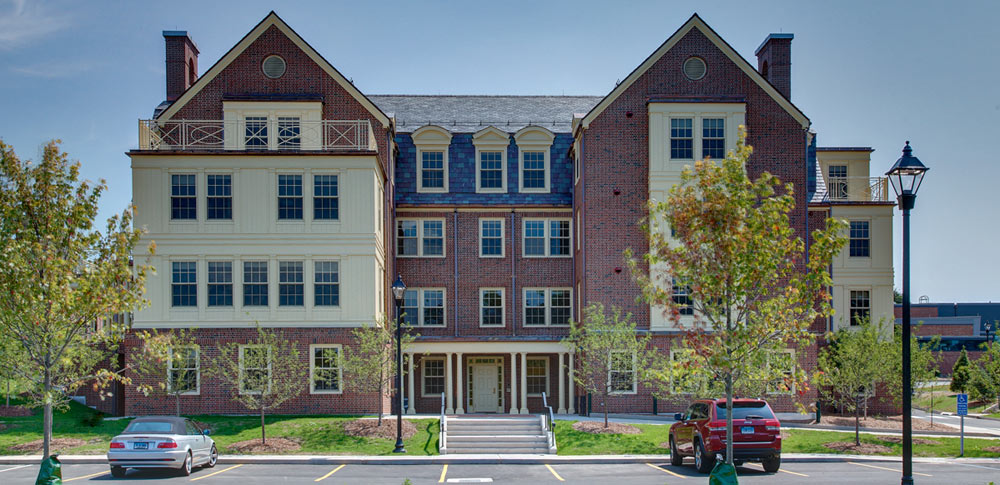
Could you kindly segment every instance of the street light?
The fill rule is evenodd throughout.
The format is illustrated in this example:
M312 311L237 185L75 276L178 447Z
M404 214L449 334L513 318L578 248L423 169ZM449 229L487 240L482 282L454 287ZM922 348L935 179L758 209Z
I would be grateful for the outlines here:
M396 376L395 380L397 411L397 437L395 445L394 453L406 453L404 446L402 436L402 415L401 362L401 330L402 326L401 305L406 290L406 286L402 280L399 274L393 283L391 287L395 302L396 316Z
M986 339L988 343L989 348L991 349L992 345L991 331L993 326L992 322L985 322L984 327L986 335Z
M886 174L897 195L899 205L903 212L903 268L902 273L903 283L902 359L903 373L903 460L901 485L913 485L912 470L911 376L911 363L910 346L911 334L910 321L909 266L909 213L914 206L917 193L927 168L913 154L908 140L903 149L903 154Z

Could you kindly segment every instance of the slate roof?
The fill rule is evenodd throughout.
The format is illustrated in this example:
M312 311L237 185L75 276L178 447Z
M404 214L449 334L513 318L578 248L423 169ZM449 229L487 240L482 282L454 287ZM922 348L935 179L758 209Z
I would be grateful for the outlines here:
M427 124L438 125L454 133L473 133L491 125L508 132L513 133L528 125L541 126L555 132L570 133L574 114L586 114L603 98L599 96L542 96L470 95L370 95L367 97L384 112L396 118L396 132L409 133Z

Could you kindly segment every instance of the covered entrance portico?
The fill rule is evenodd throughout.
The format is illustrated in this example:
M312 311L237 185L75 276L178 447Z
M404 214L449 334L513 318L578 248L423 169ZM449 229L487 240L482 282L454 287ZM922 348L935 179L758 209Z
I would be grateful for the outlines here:
M428 397L444 396L446 414L492 413L529 414L529 400L535 413L541 410L541 393L545 392L549 403L559 414L574 413L572 405L575 386L572 379L573 357L560 342L413 342L406 351L406 378L407 414L417 414L421 401L417 399L418 391L424 403L419 412L434 413L437 409L428 408Z

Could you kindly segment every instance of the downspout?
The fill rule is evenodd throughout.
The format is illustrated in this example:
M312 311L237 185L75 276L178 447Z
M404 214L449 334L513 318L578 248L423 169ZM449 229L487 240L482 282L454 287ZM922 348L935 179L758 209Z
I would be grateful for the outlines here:
M585 188L586 177L585 162L585 138L584 129L581 123L580 162L580 167L581 175L580 179L581 201L581 226L580 230L581 238L585 233L587 214L585 200L586 191ZM582 275L580 289L581 295L578 296L578 301L580 301L582 306L586 306L587 302L584 296L586 291L587 284L586 277L586 246L582 240L580 241L581 253L581 265ZM581 314L583 310L581 306L580 310ZM580 315L576 316L579 320Z
M515 261L516 257L515 240L515 211L512 207L510 216L511 226L510 234L511 248L511 272L512 320L512 336L517 337L516 327L518 310L517 303L517 293L516 276Z
M453 255L454 275L453 309L454 331L455 338L459 336L458 317L458 297L459 287L458 264L458 260L457 256L458 250L458 227L457 220L458 210L456 206L453 213L453 229L452 229L454 241Z
M396 216L395 195L395 175L396 167L394 156L392 130L387 130L387 151L388 163L387 176L388 182L383 198L383 209L387 214L391 208L391 218L386 218L386 214L383 214L383 220L384 232L383 243L387 253L392 255L392 259L386 263L390 268L388 276L383 282L383 290L384 300L382 304L384 314L392 314L388 307L393 306L389 301L391 291L386 291L390 281L394 281L391 275L396 273L396 253L394 233Z

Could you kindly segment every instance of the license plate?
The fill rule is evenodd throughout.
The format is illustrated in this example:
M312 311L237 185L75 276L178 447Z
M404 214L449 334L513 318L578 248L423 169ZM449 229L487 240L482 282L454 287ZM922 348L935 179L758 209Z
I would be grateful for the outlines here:
M149 442L135 442L133 445L133 449L148 449Z
M741 429L741 433L744 434L754 434L755 430L756 429L752 426L742 426Z

